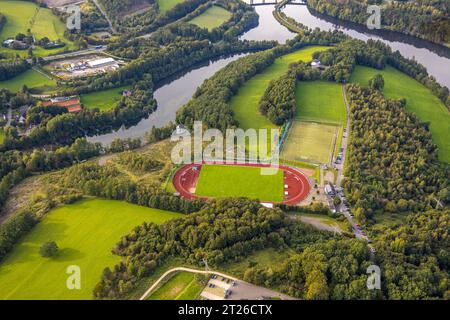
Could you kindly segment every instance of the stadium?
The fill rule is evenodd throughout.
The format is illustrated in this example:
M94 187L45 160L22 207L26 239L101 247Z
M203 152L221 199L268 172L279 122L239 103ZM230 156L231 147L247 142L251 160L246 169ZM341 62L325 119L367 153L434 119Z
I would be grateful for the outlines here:
M265 204L279 204L296 205L303 201L308 195L311 189L310 182L307 176L297 169L288 166L280 165L277 173L273 175L261 175L261 168L269 168L269 165L257 164L245 164L204 163L185 165L178 169L173 177L173 184L177 192L183 197L190 200L198 199L202 199L206 201L213 198L230 197L246 197L252 199L256 199Z

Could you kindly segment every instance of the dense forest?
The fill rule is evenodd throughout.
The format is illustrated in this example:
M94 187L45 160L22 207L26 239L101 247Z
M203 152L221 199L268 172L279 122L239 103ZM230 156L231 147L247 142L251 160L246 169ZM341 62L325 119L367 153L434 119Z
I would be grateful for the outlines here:
M348 164L344 184L347 196L356 218L362 222L371 217L379 210L391 212L422 211L431 208L437 198L444 202L448 202L447 195L441 195L441 190L448 190L449 184L449 167L445 164L439 163L437 159L436 146L432 143L431 135L415 116L405 110L405 100L387 100L379 91L371 89L364 89L356 85L349 85L347 89L350 106L351 132Z
M367 13L368 6L376 4L381 6L381 20L382 28L384 28L422 38L434 42L444 44L450 43L450 3L446 0L419 0L391 1L387 2L380 0L308 0L308 6L312 9L320 13L329 15L344 20L346 20L366 25L371 13Z

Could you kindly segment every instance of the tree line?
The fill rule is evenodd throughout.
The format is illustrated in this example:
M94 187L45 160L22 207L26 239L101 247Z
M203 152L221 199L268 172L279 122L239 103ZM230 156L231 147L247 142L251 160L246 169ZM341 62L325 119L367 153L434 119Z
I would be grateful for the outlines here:
M355 0L351 1L333 0L308 0L308 7L320 13L341 19L365 25L371 14L367 12L368 5L383 4L381 19L382 27L391 30L414 36L440 44L444 44L450 42L450 7L447 0L417 0L385 2L381 0Z

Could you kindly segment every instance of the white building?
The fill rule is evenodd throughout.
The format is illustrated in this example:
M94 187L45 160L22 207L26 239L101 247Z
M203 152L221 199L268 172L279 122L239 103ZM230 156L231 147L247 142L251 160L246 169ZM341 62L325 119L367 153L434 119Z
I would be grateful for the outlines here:
M90 68L97 68L111 66L117 65L116 61L112 58L101 58L103 59L91 60L93 61L88 61L87 64Z

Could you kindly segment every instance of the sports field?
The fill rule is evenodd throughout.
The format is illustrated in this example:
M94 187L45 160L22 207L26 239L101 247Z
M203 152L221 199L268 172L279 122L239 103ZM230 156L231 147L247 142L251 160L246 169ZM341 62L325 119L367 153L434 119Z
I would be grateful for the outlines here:
M184 1L185 0L156 0L157 3L159 8L160 13L164 14L165 13L176 5Z
M124 202L109 200L92 199L82 201L52 210L20 243L13 251L0 265L0 300L5 299L91 299L94 286L99 282L103 269L108 266L112 267L120 261L120 257L114 255L110 252L121 237L129 232L136 226L146 222L154 222L159 224L174 218L183 216L179 214L130 204ZM66 270L69 265L78 265L81 270L81 290L68 290L66 286L67 277ZM45 241L55 240L60 249L56 257L48 259L39 256L39 248Z
M296 100L297 104L296 119L302 121L314 121L328 123L334 123L340 125L344 125L346 117L346 111L342 89L341 85L333 82L319 81L307 81L303 82L298 82L296 89Z
M330 125L313 122L294 121L288 135L280 156L283 159L297 161L317 163L329 163L330 161L334 143L338 128L337 126Z
M47 36L51 40L56 40L61 39L66 43L66 47L57 49L47 50L41 48L37 48L33 51L36 56L43 56L63 51L65 49L75 49L75 44L64 37L65 25L59 18L52 13L50 9L38 7L35 3L24 1L0 0L0 12L6 16L7 22L0 32L0 41L15 37L19 33L27 34L29 28L37 40ZM10 53L18 54L22 56L27 55L27 50L18 51L1 47L0 51Z
M131 88L128 86L127 86L106 90L95 92L90 93L81 95L81 102L84 106L86 108L90 109L97 108L101 111L106 111L111 109L116 106L117 103L121 100L122 96L122 92L125 90L129 90Z
M204 197L246 197L252 199L256 199L269 202L283 202L284 196L283 171L279 169L276 175L261 175L261 168L253 167L216 165L203 165L201 169L200 174L195 193L199 196Z
M42 90L51 89L57 85L56 81L50 79L36 71L32 69L30 69L9 80L0 82L0 88L5 88L13 92L20 91L24 84L29 88L36 88Z
M290 64L299 61L308 61L312 60L312 54L317 51L323 51L329 49L328 47L314 46L310 46L302 49L290 54L280 57L269 67L259 74L253 77L244 84L230 102L235 118L239 123L241 128L246 129L253 128L257 129L264 128L276 128L276 126L272 123L263 115L259 111L259 104L260 100L268 86L271 80L277 79L287 72Z
M370 78L377 74L383 75L385 82L383 92L387 98L404 98L408 101L406 107L408 111L413 112L421 122L429 122L434 143L440 148L438 154L440 161L450 163L450 113L439 99L431 93L432 92L414 79L399 71L389 66L382 70L378 70L366 67L357 66L352 75L351 81L366 86Z
M202 28L207 28L209 31L220 26L231 18L232 14L227 10L219 6L213 5L204 12L198 16L189 21L189 22L198 26Z
M148 300L195 300L199 298L204 286L200 282L196 277L195 273L185 272L180 272L176 274L165 283L153 293L148 297Z

